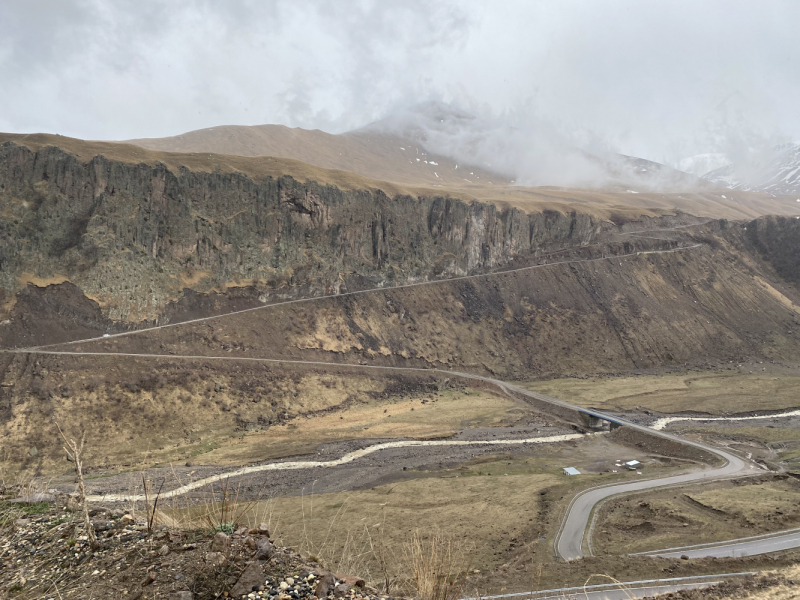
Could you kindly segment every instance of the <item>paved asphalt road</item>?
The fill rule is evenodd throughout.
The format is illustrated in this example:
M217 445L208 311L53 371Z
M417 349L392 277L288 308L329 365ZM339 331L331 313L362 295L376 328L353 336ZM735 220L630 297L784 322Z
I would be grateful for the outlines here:
M721 580L712 582L640 587L590 591L576 590L572 592L558 592L552 595L536 595L532 597L536 600L567 600L573 598L584 600L629 600L633 598L640 598L649 597L671 593L683 590L702 589L721 582Z
M715 557L739 557L755 555L784 550L800 547L800 530L794 530L788 533L759 536L726 541L715 544L708 544L648 552L640 554L669 558L679 558L684 555L690 558Z
M726 459L727 464L719 468L699 471L670 477L610 485L587 490L579 494L572 502L557 539L557 552L563 558L569 560L584 556L582 549L584 535L594 507L600 502L611 496L667 486L720 478L741 474L753 473L757 468L730 453L708 448L712 452Z
M556 540L556 551L562 558L569 560L584 557L582 547L585 534L594 507L600 502L615 495L674 485L726 477L739 474L749 474L760 470L756 465L735 455L717 448L686 440L685 438L630 422L599 411L580 409L587 413L605 420L623 424L627 427L705 450L721 457L726 463L723 467L712 469L706 469L676 476L600 486L586 490L575 497L569 506ZM523 388L487 378L492 383L510 391L569 408L578 409L574 405L527 390Z
M528 591L486 596L479 598L467 598L463 600L494 600L520 598L522 600L565 600L574 598L596 600L626 600L630 598L640 598L690 589L700 589L718 584L725 580L754 575L754 571L719 575L707 575L613 583L546 590L532 592Z

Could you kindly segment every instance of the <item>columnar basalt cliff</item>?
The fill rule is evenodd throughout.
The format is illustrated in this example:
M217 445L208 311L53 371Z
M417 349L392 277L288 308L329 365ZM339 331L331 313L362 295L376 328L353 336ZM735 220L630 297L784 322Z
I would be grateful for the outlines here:
M99 155L87 162L51 146L35 152L7 141L0 149L0 283L9 309L11 297L30 281L38 286L69 281L100 306L105 318L132 322L162 318L167 303L181 299L185 290L211 292L252 285L263 302L272 297L298 297L472 273L504 265L516 257L557 245L573 246L590 243L601 227L590 215L551 211L532 213L441 197L389 197L380 190L350 191L295 180L287 176L254 181L241 173L170 171L162 162L154 165L112 162Z
M800 284L800 219L790 217L770 216L754 220L747 225L747 238L754 246L762 257L770 263L782 278L796 284Z

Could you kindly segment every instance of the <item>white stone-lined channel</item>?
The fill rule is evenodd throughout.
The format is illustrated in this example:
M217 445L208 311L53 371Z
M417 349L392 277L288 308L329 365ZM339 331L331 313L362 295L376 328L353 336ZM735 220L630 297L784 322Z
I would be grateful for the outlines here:
M170 498L182 495L205 486L228 478L266 471L294 470L316 468L329 468L346 464L373 453L388 449L418 447L488 445L515 445L555 443L582 439L603 433L603 432L584 434L569 434L521 439L485 440L408 440L380 443L350 452L337 459L326 461L303 461L281 462L250 466L204 478L161 493L161 498ZM104 495L88 495L87 500L94 502L104 501L125 502L146 500L144 494L108 494Z
M768 415L763 415L743 417L666 417L658 419L650 428L658 431L662 430L668 425L675 422L686 421L713 422L711 421L736 421L761 420L791 417L796 416L800 416L800 409L787 412Z

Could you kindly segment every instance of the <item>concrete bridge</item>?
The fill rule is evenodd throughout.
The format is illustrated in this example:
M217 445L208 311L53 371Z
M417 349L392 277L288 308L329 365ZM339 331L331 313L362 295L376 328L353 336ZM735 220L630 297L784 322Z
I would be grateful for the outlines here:
M624 422L610 415L593 411L589 409L579 409L578 412L581 423L588 428L597 430L605 428L605 423L609 423L609 430L612 431L626 424Z

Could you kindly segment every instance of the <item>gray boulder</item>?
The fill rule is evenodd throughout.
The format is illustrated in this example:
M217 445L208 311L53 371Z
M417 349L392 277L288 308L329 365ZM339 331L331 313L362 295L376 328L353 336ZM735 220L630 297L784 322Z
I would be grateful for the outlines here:
M234 586L229 593L229 597L238 598L251 592L256 591L266 583L266 576L263 572L258 562L252 562L245 569Z
M268 538L262 538L257 542L256 555L256 559L261 560L269 560L272 556L274 552L274 548L272 544Z

